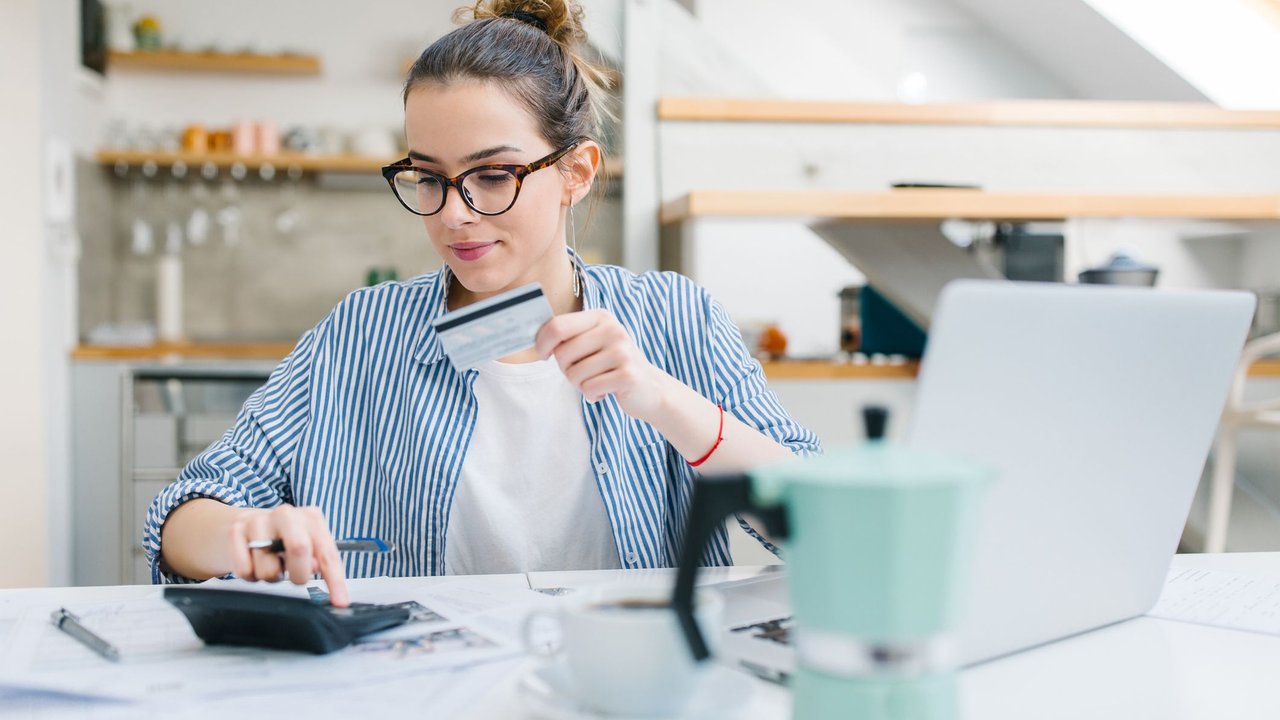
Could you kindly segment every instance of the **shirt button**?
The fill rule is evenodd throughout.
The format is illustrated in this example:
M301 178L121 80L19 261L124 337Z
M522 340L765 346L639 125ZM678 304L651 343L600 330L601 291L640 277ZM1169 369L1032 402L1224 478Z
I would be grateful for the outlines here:
M596 468L597 473L602 475L607 474L608 470L608 466L605 462L597 463Z
M636 552L632 551L627 551L625 559L627 564L631 565L635 565L639 563L639 558Z

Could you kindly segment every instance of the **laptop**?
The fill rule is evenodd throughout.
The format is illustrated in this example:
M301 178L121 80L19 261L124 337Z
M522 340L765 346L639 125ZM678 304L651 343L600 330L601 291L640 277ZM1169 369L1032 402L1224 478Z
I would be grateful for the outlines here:
M940 296L920 373L908 437L908 445L985 461L999 470L984 503L963 618L954 640L962 665L974 664L1144 614L1156 603L1190 508L1250 323L1255 301L1251 292L1176 290L961 280L950 283ZM723 585L731 631L720 653L766 674L786 673L795 665L786 630L790 623L783 572Z

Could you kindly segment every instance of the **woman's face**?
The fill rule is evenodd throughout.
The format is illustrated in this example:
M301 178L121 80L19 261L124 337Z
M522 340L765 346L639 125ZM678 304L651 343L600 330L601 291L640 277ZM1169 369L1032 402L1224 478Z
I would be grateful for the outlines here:
M486 216L472 211L463 201L456 188L449 188L442 211L422 218L431 243L464 288L480 298L538 280L545 285L554 279L570 277L564 247L562 209L569 204L571 193L565 177L555 165L525 176L515 204L502 215ZM413 164L452 177L476 166L491 164L526 164L557 151L539 133L535 120L523 106L495 84L467 80L447 85L428 83L412 90L405 103L406 134Z

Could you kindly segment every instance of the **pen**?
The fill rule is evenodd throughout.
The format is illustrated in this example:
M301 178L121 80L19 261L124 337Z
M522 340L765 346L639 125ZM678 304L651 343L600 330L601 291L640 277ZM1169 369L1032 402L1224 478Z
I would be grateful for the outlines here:
M120 661L120 654L117 648L81 624L78 618L64 608L51 612L51 620L55 626L106 659L115 662Z
M357 552L387 553L395 551L395 545L374 537L362 537L335 541L339 552ZM285 548L282 539L257 540L249 542L248 549L260 549L278 553L284 552Z

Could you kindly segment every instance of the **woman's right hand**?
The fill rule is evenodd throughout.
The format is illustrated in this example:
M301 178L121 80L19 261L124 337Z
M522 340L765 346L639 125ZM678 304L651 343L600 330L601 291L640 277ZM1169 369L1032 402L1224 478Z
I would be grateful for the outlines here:
M226 540L229 544L227 548L234 574L241 579L277 582L287 574L291 582L302 586L318 571L327 583L331 605L345 608L350 602L343 566L335 542L322 512L317 507L297 507L290 505L280 505L269 509L246 509L239 514L232 523ZM285 549L282 554L263 549L248 549L252 541L282 539Z

